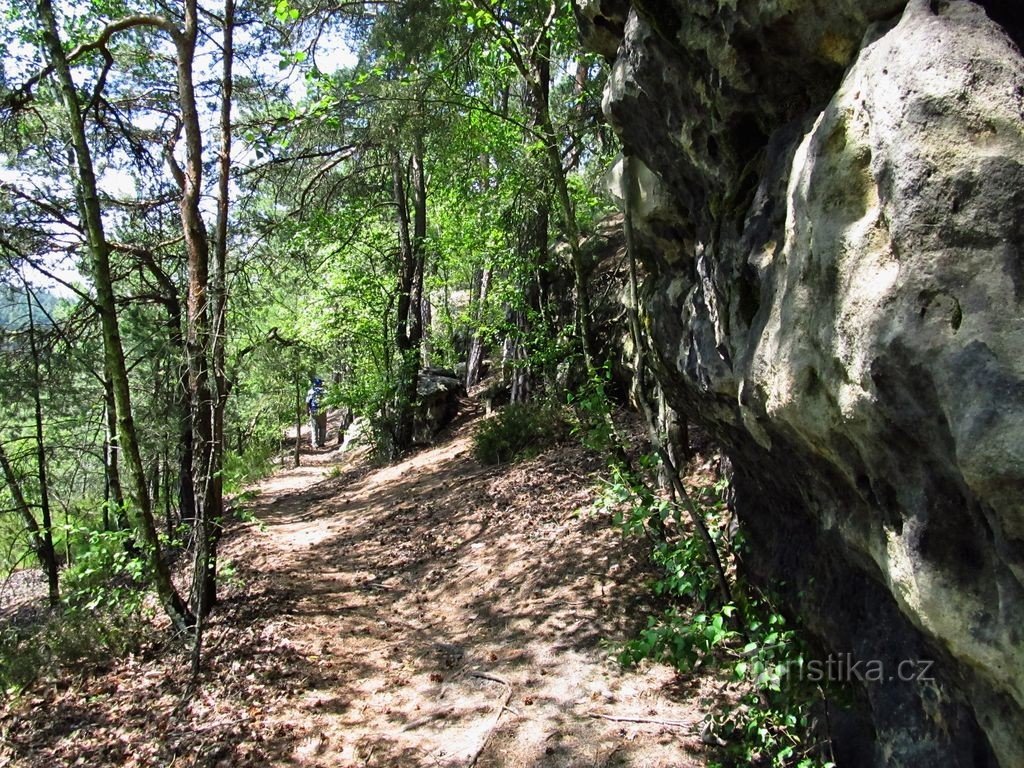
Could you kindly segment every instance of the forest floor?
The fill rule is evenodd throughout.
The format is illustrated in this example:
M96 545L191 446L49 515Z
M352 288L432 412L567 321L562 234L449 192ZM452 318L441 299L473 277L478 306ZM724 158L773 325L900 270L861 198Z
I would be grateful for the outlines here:
M165 642L120 660L50 676L0 710L0 766L424 766L497 768L581 766L668 768L705 765L709 757L698 733L704 710L722 697L722 682L706 674L681 678L664 665L625 670L613 659L613 648L643 627L650 610L648 580L654 576L642 542L625 540L606 518L589 511L602 463L577 445L561 445L529 461L486 468L472 458L472 434L479 421L472 402L468 408L435 445L388 467L373 467L363 454L304 450L300 468L282 469L252 489L245 522L232 523L222 545L222 559L234 567L208 629L202 680L190 683L185 644Z

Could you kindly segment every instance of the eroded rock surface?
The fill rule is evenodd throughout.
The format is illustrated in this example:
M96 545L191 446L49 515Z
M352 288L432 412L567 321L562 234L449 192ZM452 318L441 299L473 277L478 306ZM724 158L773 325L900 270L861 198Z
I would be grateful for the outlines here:
M846 765L1024 766L1024 445L1024 63L1019 50L1024 13L1001 1L981 5L963 0L800 0L635 2L626 11L621 3L579 3L578 10L597 50L609 56L608 30L622 29L604 102L606 114L621 136L627 160L614 176L622 201L628 200L647 273L643 298L656 348L658 379L673 405L709 426L733 454L739 512L751 531L754 570L783 587L831 652L882 662L893 673L902 660L934 660L933 681L888 681L863 685L865 719L849 712L835 726Z
M452 420L459 411L459 396L465 393L461 378L453 371L432 367L421 370L417 383L417 400L414 417L415 423L415 442L422 444L430 444L438 432Z

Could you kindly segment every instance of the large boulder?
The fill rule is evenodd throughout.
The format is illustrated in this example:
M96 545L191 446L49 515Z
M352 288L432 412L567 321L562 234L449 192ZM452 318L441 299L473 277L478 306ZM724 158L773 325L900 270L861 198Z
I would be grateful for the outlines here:
M420 371L417 383L417 399L414 416L415 425L414 432L415 443L430 444L438 432L456 416L459 410L460 396L464 394L464 387L461 378L453 371L436 367L429 367Z
M1024 766L1024 460L1024 62L1016 42L1023 28L1019 4L957 0L674 0L634 0L622 26L617 15L602 26L591 17L587 29L623 29L605 96L605 112L622 139L628 161L618 172L618 195L631 211L647 276L642 293L661 385L672 405L704 424L724 443L734 462L737 510L750 531L752 569L781 588L830 651L896 668L904 660L933 662L929 681L864 682L865 722L850 721L851 738L840 744L849 765ZM858 745L875 742L865 757ZM604 35L595 46L608 53Z

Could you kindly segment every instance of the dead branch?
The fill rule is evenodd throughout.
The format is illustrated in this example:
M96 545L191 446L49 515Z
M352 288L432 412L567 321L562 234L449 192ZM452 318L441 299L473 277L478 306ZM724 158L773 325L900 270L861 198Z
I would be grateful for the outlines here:
M693 728L694 722L651 718L625 717L615 716L594 712L586 712L587 716L592 718L601 719L613 722L626 723L652 724L670 727L687 728Z

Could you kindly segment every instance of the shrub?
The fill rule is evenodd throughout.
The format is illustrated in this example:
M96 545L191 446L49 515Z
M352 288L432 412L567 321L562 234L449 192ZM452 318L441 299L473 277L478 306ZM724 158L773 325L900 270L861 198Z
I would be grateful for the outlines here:
M564 413L556 406L549 404L528 403L510 405L503 408L492 418L484 422L474 436L474 454L482 464L497 464L536 456L546 448L565 439L569 429Z
M275 451L275 446L269 442L253 441L241 455L229 450L225 452L223 462L223 476L224 492L228 494L237 494L246 486L269 475L273 471L272 457Z
M59 614L54 614L27 626L8 625L0 628L0 697L15 695L37 679L52 673L58 669L87 663L102 664L140 650L150 632L149 617L139 610L116 604L90 610L72 609Z
M704 724L704 735L719 742L725 765L820 768L833 765L822 754L828 754L827 733L820 743L817 716L821 698L842 692L825 691L800 676L808 649L801 632L786 619L771 596L736 577L731 587L735 602L723 602L704 543L684 529L677 507L655 497L621 471L613 472L595 508L613 513L616 522L627 535L640 535L649 528L651 519L674 520L673 530L682 534L669 539L654 538L651 557L663 573L653 584L653 591L668 604L659 615L651 616L639 635L623 644L617 658L627 666L648 659L664 662L684 672L703 665L725 669L740 688L739 700L734 706L722 705L710 713ZM717 548L724 548L724 482L698 492L705 521ZM740 533L731 542L734 551L743 547Z
M130 536L127 532L109 532L80 529L72 532L77 552L74 564L65 571L62 578L63 603L60 611L23 625L0 626L0 694L15 694L36 679L63 667L85 663L106 663L109 659L123 656L140 648L149 631L149 614L144 607L147 591L141 580L145 566L140 552L129 552L126 546Z

